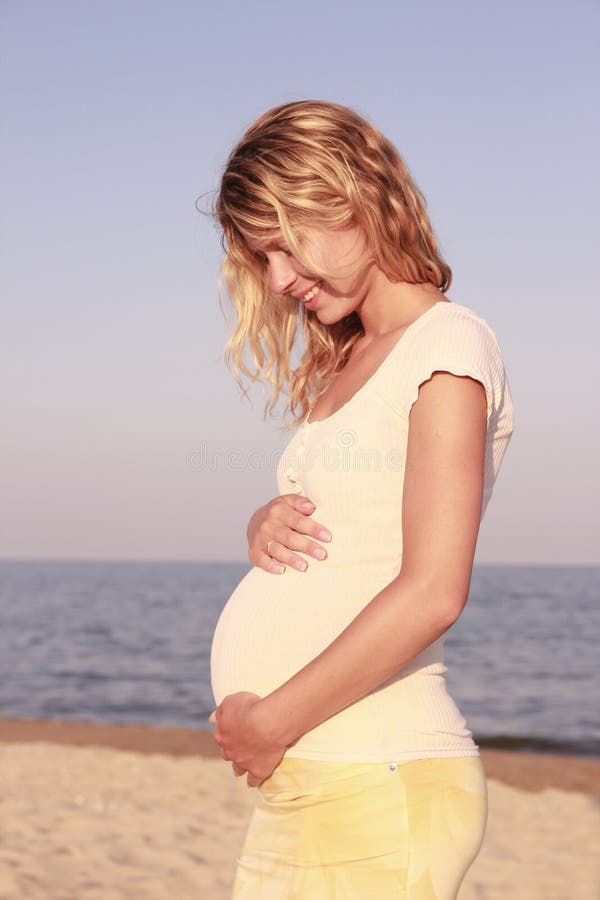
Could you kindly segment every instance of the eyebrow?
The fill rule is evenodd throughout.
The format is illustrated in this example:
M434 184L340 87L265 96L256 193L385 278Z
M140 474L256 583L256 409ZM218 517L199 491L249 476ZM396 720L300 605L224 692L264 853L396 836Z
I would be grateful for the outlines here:
M247 242L250 249L254 252L259 252L274 249L282 245L288 245L283 236L279 238L274 238L267 241L259 246L254 246L252 242Z

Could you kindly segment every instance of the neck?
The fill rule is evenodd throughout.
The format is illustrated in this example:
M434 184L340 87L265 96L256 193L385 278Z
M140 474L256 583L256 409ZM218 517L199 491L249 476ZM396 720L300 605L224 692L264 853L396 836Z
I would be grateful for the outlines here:
M430 283L418 284L411 284L407 282L392 282L379 269L369 286L364 299L356 309L365 333L365 338L369 341L388 333L408 327L412 322L436 302L448 299L439 289Z

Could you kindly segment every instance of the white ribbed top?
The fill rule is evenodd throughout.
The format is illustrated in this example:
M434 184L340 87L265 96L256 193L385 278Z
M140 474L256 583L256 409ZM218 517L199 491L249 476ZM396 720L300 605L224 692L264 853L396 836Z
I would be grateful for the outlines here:
M289 567L283 575L272 575L255 566L236 587L216 626L211 657L212 684L217 704L228 694L243 690L265 696L289 678L330 644L368 602L400 572L402 561L402 499L410 408L418 396L418 388L436 369L473 377L484 385L488 402L484 486L482 518L514 427L511 395L497 339L488 324L467 307L440 300L408 327L372 376L344 406L323 421L304 422L283 452L276 471L280 495L294 490L309 497L317 506L313 516L329 528L334 538L327 546L328 559L320 562L308 557L309 569L303 574ZM357 762L377 762L435 757L479 755L462 715L446 689L442 636L385 684L300 738L285 754L300 758Z

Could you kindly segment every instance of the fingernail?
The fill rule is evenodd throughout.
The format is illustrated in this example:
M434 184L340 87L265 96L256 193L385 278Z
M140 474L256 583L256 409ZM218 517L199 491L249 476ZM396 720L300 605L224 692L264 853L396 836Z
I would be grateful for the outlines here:
M321 529L318 533L318 538L321 540L325 540L327 541L331 540L332 536L330 532L329 531L325 529Z
M283 565L278 565L275 567L275 571L279 573L284 573L286 569L287 568Z
M308 511L314 508L314 504L310 501L306 500L307 501L304 501L300 504L301 508Z

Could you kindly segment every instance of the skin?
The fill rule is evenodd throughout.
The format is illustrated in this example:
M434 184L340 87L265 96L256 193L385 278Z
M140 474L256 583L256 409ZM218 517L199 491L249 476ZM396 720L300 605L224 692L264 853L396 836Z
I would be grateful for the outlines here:
M364 337L354 345L352 356L344 371L344 376L352 369L351 361L388 340L398 340L403 329L433 302L444 299L444 295L432 285L392 285L366 253L366 243L361 229L351 228L335 232L314 226L299 234L300 242L306 254L324 268L341 272L340 277L331 280L322 288L315 313L323 323L333 323L357 309L365 331ZM316 508L309 498L299 498L296 493L276 497L257 511L250 520L247 531L250 561L272 574L284 574L287 564L305 572L308 562L292 551L299 551L318 560L328 557L325 548L314 540L329 542L333 536L321 522L309 518ZM282 235L259 240L246 236L247 244L268 267L273 293L280 295L302 296L320 280L295 259ZM326 417L328 410L319 411L318 403L311 416ZM351 392L355 393L363 381L360 377ZM273 541L268 555L265 550L269 541ZM400 302L403 308L391 313ZM358 303L352 301L353 296L358 298Z
M305 571L308 565L305 559L297 555L296 551L312 556L316 560L325 559L328 553L321 544L311 540L311 536L320 541L331 541L331 532L323 525L310 517L317 507L310 499L301 497L294 493L276 497L256 511L250 519L247 530L249 550L248 555L251 562L270 573L282 574L288 564L301 571ZM264 550L271 540L269 555Z
M480 521L483 490L487 400L483 385L474 379L441 371L422 384L410 413L402 509L403 555L401 571L320 655L264 699L246 691L227 696L210 717L223 758L231 762L236 775L247 774L248 786L258 786L273 773L291 742L359 699L397 672L449 629L462 613L468 594ZM361 350L376 349L393 332L396 336L443 295L434 286L390 282L369 256L359 228L334 233L315 228L305 231L303 245L321 265L341 273L323 285L315 314L326 325L356 310L366 331ZM250 248L265 257L274 293L302 296L319 280L300 266L282 241L248 241ZM301 541L312 543L302 520L308 517L298 510L297 495L294 502L272 502L253 533L262 540L271 530L285 539L270 548L282 558ZM316 418L325 418L336 409L324 400ZM356 267L351 276L344 267L349 261Z

